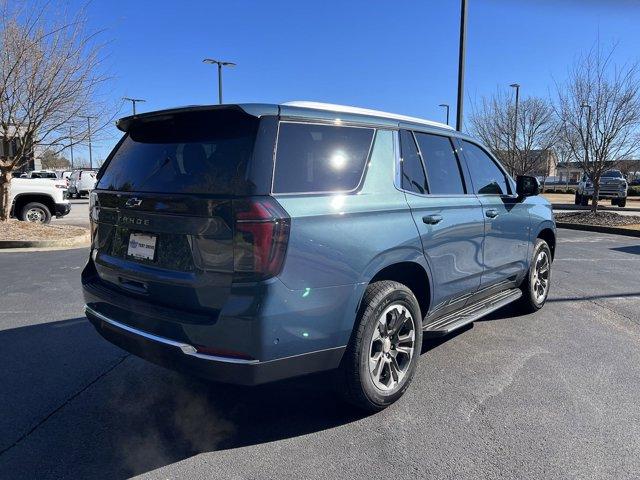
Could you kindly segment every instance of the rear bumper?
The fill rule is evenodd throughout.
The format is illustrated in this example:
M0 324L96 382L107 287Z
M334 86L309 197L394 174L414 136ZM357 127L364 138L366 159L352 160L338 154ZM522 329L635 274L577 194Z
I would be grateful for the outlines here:
M87 317L96 329L106 340L135 355L167 368L197 375L211 380L238 385L257 385L325 370L338 366L346 347L339 347L268 361L250 360L201 354L191 345L149 333L119 322L100 313L87 306L85 311Z
M56 203L55 206L54 213L56 217L62 217L66 215L70 212L71 208L71 204L68 202L64 202L66 203Z

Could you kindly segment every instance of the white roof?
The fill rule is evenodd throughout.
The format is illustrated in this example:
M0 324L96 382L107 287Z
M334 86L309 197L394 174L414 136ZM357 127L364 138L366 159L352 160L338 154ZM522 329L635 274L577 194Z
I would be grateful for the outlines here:
M386 118L432 126L454 130L451 126L442 123L419 118L391 113L382 111L349 106L309 101L289 101L281 105L338 112L366 115Z

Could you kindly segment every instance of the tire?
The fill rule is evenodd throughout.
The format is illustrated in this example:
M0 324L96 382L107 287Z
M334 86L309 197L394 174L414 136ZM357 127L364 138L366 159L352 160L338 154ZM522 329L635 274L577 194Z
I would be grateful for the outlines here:
M543 307L548 297L551 284L551 273L552 261L551 252L548 244L543 240L538 238L534 246L530 267L520 287L523 294L520 300L520 305L522 313L532 313L537 311ZM537 269L539 262L544 262L541 257L546 255L547 274L543 277L540 272L543 268ZM544 289L544 294L540 296L540 284Z
M579 205L581 202L581 195L579 195L576 191L575 196L574 203L575 205Z
M342 360L340 370L344 385L343 395L348 402L364 410L371 412L379 411L389 406L402 396L411 383L421 351L422 341L422 319L418 302L411 290L403 284L392 281L380 281L367 286L350 340ZM393 324L404 317L402 324Z
M626 197L618 200L618 206L621 207L626 207Z
M589 196L585 195L581 195L581 200L580 205L583 206L588 206L590 198Z
M22 210L21 215L21 220L36 223L48 224L51 219L51 213L48 207L42 203L36 202L32 202L25 205Z
M619 206L619 203L617 199L613 199L612 197L611 201L611 205L614 206Z

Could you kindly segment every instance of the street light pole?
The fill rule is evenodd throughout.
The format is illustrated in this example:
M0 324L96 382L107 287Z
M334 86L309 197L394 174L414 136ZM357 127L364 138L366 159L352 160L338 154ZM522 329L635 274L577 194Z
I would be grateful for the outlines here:
M449 125L449 118L450 108L449 104L441 104L438 106L446 108L446 124Z
M72 171L74 167L73 145L73 139L72 132L72 128L70 125L69 129L70 149L71 167Z
M516 89L515 98L514 121L513 134L513 146L512 161L512 165L515 167L517 138L518 120L519 97L519 93L520 85L516 83L514 83L509 86Z
M133 98L127 97L123 97L123 100L132 102L132 108L134 117L136 114L136 103L141 102L146 102L146 100L144 99Z
M216 64L218 71L218 96L219 104L222 104L222 67L226 66L231 67L236 66L236 64L232 62L216 60L215 59L205 58L202 63L212 64Z
M90 120L96 117L86 116L87 120L88 130L88 137L89 157L89 168L92 169L93 167L92 156L92 152L91 131L91 125Z
M463 106L464 84L465 53L466 45L466 30L467 8L467 0L461 0L460 36L459 49L458 79L456 123L456 130L462 131L463 121Z

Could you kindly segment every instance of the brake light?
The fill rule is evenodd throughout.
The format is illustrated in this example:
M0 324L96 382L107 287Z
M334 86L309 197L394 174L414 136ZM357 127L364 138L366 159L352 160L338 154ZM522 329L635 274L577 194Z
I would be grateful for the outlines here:
M245 199L233 201L234 227L234 280L242 282L263 280L277 275L281 272L285 257L290 227L290 218L284 209L271 197L254 197Z

